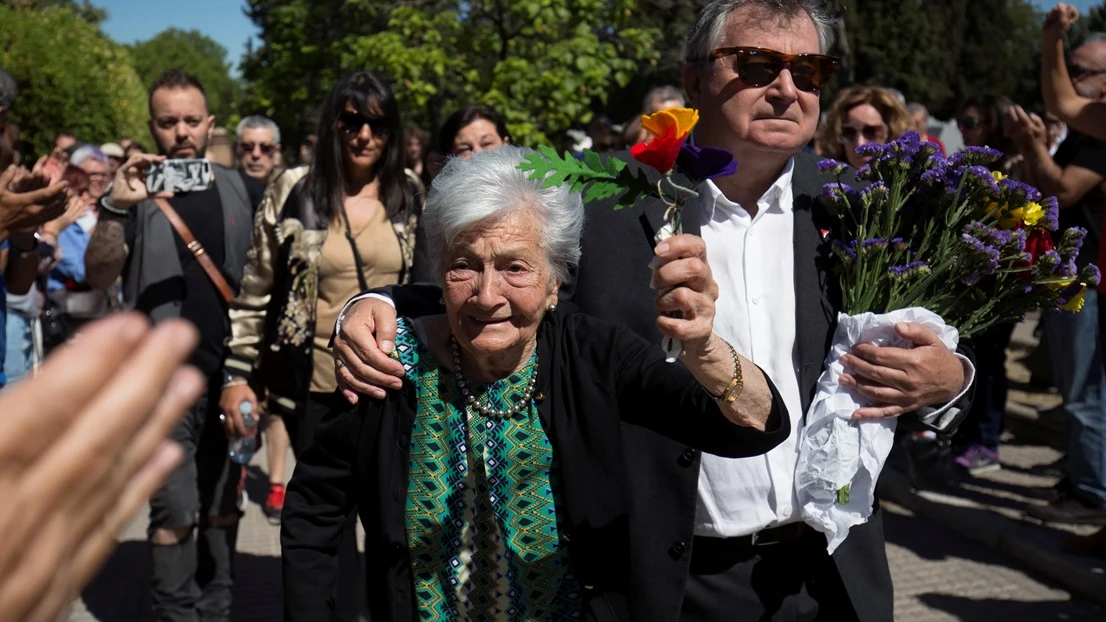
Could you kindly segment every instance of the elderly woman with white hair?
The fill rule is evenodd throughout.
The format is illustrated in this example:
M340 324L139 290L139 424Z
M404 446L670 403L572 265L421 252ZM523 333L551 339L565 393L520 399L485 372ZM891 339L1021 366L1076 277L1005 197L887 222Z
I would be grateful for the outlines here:
M584 214L581 197L563 186L544 189L516 167L529 151L510 146L449 162L433 183L424 215L430 254L442 287L442 313L413 320L400 317L394 354L408 371L401 389L331 411L302 455L288 490L281 532L286 620L325 620L335 569L336 542L344 519L358 510L365 530L366 588L373 622L424 620L627 620L625 591L630 559L624 486L619 433L622 421L643 426L708 452L733 458L764 453L788 437L790 424L783 403L764 374L711 331L717 290L706 262L704 242L693 236L675 236L656 249L660 266L654 279L659 330L686 345L679 364L666 363L662 349L622 328L557 305L557 291L578 259Z

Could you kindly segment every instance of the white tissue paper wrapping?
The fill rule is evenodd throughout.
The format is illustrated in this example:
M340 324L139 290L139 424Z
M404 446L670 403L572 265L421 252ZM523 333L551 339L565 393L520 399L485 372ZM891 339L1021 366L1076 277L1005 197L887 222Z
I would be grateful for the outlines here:
M947 326L940 316L923 308L913 307L882 314L866 313L850 316L839 314L832 345L802 432L796 476L797 495L803 520L810 526L826 535L830 555L845 540L851 527L866 522L871 515L877 480L893 444L896 424L895 418L861 422L851 419L857 408L871 405L838 382L844 370L840 359L856 345L863 343L885 346L910 348L912 344L898 335L893 327L900 322L919 323L931 329L951 351L957 348L959 336L955 328ZM838 503L838 490L849 485L848 503Z
M665 353L666 362L670 363L676 361L683 348L681 340L671 338L663 335L661 346ZM673 222L669 221L656 232L653 243L658 244L663 241L680 233L679 228ZM657 269L659 265L657 257L654 256L649 263L652 277L655 277Z

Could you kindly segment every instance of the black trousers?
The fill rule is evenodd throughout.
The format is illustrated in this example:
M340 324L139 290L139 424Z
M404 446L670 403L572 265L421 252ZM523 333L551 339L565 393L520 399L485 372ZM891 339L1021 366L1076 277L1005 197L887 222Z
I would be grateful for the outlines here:
M182 446L186 456L150 500L149 535L162 528L197 528L195 535L190 533L176 545L151 545L153 610L158 621L179 622L230 620L234 554L238 525L212 525L208 518L237 516L237 486L243 468L227 458L227 441L223 427L218 419L219 381L213 380L207 393L187 412L170 437Z
M357 622L363 607L364 583L360 557L357 550L356 533L357 514L353 513L343 528L342 536L338 549L338 582L331 600L332 622ZM294 455L298 458L301 453L312 441L321 420L331 409L334 400L345 400L340 394L311 393L304 416L300 417L287 416L283 419L289 436Z
M761 546L749 546L747 538L724 539L696 537L693 544L690 571L680 618L680 622L729 622L760 621L787 622L814 621L848 622L857 618L834 561L826 552L826 541L823 535L808 528L803 535L792 541Z

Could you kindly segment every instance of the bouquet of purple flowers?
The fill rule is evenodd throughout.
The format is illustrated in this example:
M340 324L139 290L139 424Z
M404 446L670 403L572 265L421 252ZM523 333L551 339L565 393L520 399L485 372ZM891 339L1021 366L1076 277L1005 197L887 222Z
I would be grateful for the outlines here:
M1086 231L1078 227L1057 233L1058 202L1052 197L1045 199L1038 190L987 168L1003 155L994 149L969 147L945 159L934 142L921 142L913 131L888 144L864 144L857 152L871 159L855 175L864 185L860 190L841 181L848 165L830 159L819 163L820 170L837 178L823 187L823 202L838 220L832 243L844 306L800 443L797 488L804 521L827 535L831 553L846 537L849 529L870 517L876 481L893 443L895 419L859 423L851 416L866 400L840 384L841 358L859 343L910 347L893 329L896 322L920 322L934 331L950 349L956 349L959 339L999 323L1016 321L1035 308L1079 312L1086 290L1099 282L1098 270L1093 264L1079 268L1075 262ZM940 410L927 422L942 428Z

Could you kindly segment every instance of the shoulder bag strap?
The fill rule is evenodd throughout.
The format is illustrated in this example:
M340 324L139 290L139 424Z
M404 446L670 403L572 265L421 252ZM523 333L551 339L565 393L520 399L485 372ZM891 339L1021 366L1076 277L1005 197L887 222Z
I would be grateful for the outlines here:
M359 249L352 234L350 222L343 201L340 205L340 214L345 226L345 235L351 248L355 264L359 284L362 293L368 291L368 286Z
M165 198L154 198L155 203L159 209L165 216L176 232L182 239L224 301L228 306L235 296L233 291L201 244L197 241L188 227Z

